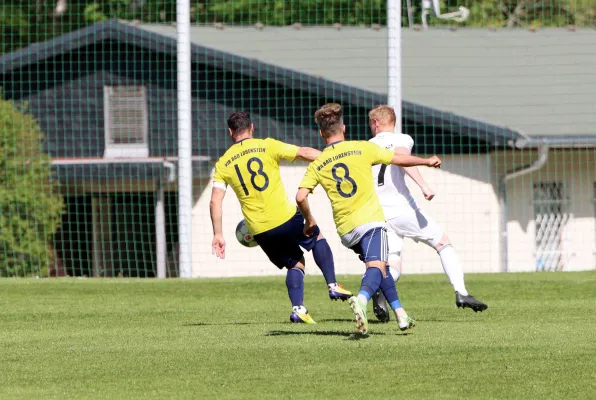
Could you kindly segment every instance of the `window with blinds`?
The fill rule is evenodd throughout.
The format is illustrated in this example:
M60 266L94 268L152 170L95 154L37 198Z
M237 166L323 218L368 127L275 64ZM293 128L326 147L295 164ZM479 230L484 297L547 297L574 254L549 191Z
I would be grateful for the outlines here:
M105 157L148 157L148 138L148 117L146 88L142 86L105 86L104 91L105 121L105 130L106 148Z

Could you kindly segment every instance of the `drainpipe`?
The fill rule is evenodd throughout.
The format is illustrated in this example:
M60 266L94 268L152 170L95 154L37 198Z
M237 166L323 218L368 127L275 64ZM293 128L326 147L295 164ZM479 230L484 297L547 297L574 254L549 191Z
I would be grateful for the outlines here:
M167 278L166 265L166 252L167 248L166 241L165 216L164 195L164 185L162 177L158 177L156 184L155 222L156 244L156 266L157 278ZM176 181L175 164L168 161L163 161L162 166L169 170L167 180L168 184Z
M537 159L531 163L508 172L502 176L499 182L499 200L501 220L500 226L501 236L500 234L501 250L501 272L508 272L508 234L507 223L508 219L507 196L507 182L515 178L535 171L539 169L547 162L548 158L549 144L544 142L538 149L539 154Z
M173 183L176 179L176 173L175 164L171 162L167 161L163 161L162 166L163 164L163 167L169 170L167 181L169 183Z

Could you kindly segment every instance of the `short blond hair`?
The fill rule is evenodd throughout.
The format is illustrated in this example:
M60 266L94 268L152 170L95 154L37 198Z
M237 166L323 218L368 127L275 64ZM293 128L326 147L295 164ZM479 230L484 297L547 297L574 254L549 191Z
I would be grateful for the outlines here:
M386 105L379 105L368 112L369 120L374 120L378 121L382 125L396 124L396 115L393 107Z
M341 105L336 103L328 103L318 109L315 113L315 121L325 137L328 137L341 132L344 124L343 117L343 110Z

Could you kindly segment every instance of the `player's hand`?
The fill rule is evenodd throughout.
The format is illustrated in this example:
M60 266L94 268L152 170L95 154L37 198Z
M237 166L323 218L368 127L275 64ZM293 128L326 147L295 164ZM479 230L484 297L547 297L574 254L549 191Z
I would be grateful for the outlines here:
M425 186L421 187L422 192L426 200L430 201L431 200L434 198L435 194L429 187Z
M305 221L304 230L304 235L308 237L309 237L313 236L316 225L316 221L312 220L313 221Z
M213 236L212 247L212 253L218 257L219 258L224 259L225 257L225 250L226 244L222 234L217 234Z
M438 156L433 156L427 159L427 166L429 167L436 168L440 168L442 163L442 162Z

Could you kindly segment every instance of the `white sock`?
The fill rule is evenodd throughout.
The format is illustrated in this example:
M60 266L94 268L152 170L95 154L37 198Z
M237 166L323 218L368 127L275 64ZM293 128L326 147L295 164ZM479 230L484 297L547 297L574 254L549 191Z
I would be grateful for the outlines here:
M332 284L328 284L328 289L331 290L335 290L338 286L338 284L336 283L330 283Z
M362 304L367 304L368 302L368 301L364 295L360 294L357 297L361 303Z
M308 312L304 306L293 306L292 311L299 314L304 314Z
M465 287L463 270L462 269L457 253L452 245L444 245L438 252L443 268L447 276L455 291L463 295L467 297L468 293Z

